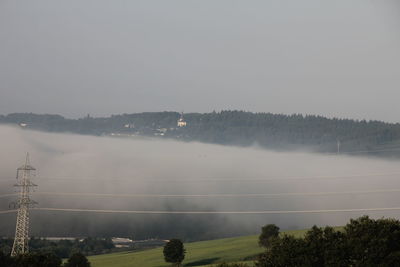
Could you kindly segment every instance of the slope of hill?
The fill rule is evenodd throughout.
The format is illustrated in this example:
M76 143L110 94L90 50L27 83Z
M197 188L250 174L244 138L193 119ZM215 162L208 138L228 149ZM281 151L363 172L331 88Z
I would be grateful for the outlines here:
M400 155L400 124L387 123L378 121L363 121L344 119L330 119L319 116L288 115L265 113L255 113L240 111L223 111L208 113L193 113L185 114L184 119L188 124L184 127L177 127L177 121L180 116L178 112L153 112L130 114L114 115L110 117L98 118L87 117L79 119L67 119L58 115L42 115L27 113L18 113L0 116L0 123L7 124L16 124L24 128L55 132L69 132L81 134L124 136L139 135L178 139L186 141L197 141L217 144L247 146L255 144L268 148L279 150L286 150L305 149L320 152L337 152L339 141L341 153L364 153L382 156Z
M214 240L189 243L184 243L187 253L184 262L183 261L184 266L204 266L215 263L222 262L230 262L247 261L251 264L254 257L264 250L258 246L258 236L245 236L243 237L227 238ZM131 267L135 266L139 267L166 267L171 265L164 262L162 248L157 248L138 252L130 252L116 253L93 256L89 257L92 267ZM303 236L306 230L296 230L292 231L287 231L283 233L299 237Z

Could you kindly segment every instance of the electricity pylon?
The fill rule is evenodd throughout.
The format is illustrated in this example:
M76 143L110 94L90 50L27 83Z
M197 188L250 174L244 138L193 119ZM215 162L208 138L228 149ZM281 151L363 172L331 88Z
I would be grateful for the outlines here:
M11 256L15 256L21 254L27 253L29 250L28 244L29 238L29 208L37 203L30 199L30 192L32 187L37 186L31 182L31 177L35 175L36 169L30 165L29 158L29 153L27 153L26 160L24 165L17 169L17 177L16 175L17 182L15 186L20 188L19 198L15 204L18 208L15 237L11 254Z

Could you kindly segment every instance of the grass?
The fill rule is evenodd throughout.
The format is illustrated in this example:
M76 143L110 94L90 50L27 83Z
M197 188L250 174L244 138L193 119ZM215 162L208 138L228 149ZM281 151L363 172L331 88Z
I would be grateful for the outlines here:
M183 265L186 266L206 266L220 262L246 262L252 265L252 258L264 250L258 246L258 235L247 236L221 239L189 243L184 244L187 251ZM158 248L137 252L126 252L107 254L88 257L92 267L168 267L172 265L164 263L162 248ZM283 233L297 237L303 236L307 230L291 230Z

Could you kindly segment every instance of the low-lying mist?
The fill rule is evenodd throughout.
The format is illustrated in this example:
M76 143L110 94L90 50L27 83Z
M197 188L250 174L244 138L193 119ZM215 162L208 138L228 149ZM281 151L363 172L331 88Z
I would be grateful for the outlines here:
M256 211L279 210L314 210L399 207L400 167L397 161L360 157L313 154L297 152L287 153L268 151L257 147L243 148L195 143L188 143L138 137L112 138L38 132L5 126L0 126L0 195L14 193L16 167L23 165L26 152L31 154L31 163L37 170L37 176L33 180L38 186L32 198L39 202L37 207L87 209L158 211ZM187 240L206 239L228 236L258 233L261 226L268 223L275 223L283 229L305 228L314 225L343 225L351 218L361 216L367 212L292 214L113 214L33 210L31 218L31 235L39 236L132 236L137 239L156 237L162 238L179 237ZM12 236L15 228L15 213L0 215L0 235ZM370 211L371 217L399 217L396 211ZM9 205L17 196L4 197L0 198L0 210L9 209Z

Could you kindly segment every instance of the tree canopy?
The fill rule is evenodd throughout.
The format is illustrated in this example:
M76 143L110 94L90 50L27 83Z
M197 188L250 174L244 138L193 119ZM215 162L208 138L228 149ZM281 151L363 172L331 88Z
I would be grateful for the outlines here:
M71 255L65 264L64 267L90 267L90 264L88 260L84 254L78 252Z
M51 252L33 252L15 256L17 257L12 257L8 254L4 254L1 250L0 252L0 266L3 267L60 267L62 262L61 258Z
M400 258L400 221L392 219L371 219L366 216L352 220L344 227L343 231L336 231L330 227L320 228L315 226L307 232L304 238L296 238L292 236L284 236L273 239L267 250L259 256L255 266L260 267L273 267L296 266L302 267L347 266L399 266Z
M170 241L166 243L163 250L164 258L166 262L172 263L177 266L180 266L181 262L184 260L186 251L184 248L182 241L178 239L171 239Z
M279 227L273 224L269 224L262 227L262 232L259 237L259 245L264 247L268 247L271 243L273 239L278 237L279 235Z

